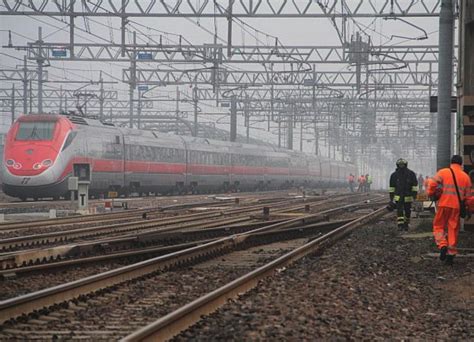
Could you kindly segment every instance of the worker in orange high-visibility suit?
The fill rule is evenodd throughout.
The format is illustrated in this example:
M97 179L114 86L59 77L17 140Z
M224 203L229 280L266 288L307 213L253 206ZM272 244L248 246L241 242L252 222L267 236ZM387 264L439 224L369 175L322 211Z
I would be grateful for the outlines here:
M448 264L452 264L457 251L458 235L460 226L460 199L464 206L466 201L471 201L471 181L469 176L463 171L462 166L463 161L461 156L455 154L451 159L451 164L449 168L443 168L430 180L427 192L428 196L434 197L440 189L441 191L438 201L437 210L433 223L433 230L434 238L440 252L440 260L444 261ZM459 193L459 200L456 188L456 182Z

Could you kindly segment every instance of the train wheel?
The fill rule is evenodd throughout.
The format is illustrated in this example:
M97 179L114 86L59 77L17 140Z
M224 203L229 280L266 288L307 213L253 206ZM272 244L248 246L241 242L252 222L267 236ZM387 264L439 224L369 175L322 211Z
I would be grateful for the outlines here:
M27 198L25 197L20 197L20 199L22 202L26 202L27 200Z

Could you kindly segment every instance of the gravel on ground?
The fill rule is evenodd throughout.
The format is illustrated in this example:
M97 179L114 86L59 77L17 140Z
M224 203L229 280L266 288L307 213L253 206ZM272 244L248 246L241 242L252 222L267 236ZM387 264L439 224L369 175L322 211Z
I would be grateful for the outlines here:
M240 340L289 340L293 341L308 340L387 339L404 340L474 340L474 259L470 257L457 257L454 266L447 266L438 259L431 233L431 219L413 220L411 232L399 233L392 219L369 225L355 232L348 238L339 242L322 255L310 255L278 274L261 282L258 287L226 305L179 335L175 340ZM460 247L474 248L474 232L460 232Z

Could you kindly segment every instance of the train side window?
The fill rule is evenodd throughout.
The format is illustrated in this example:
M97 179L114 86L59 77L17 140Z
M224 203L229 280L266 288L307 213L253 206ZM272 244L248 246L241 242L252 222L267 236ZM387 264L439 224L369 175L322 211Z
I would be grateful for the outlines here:
M164 149L160 147L158 147L156 148L156 152L157 158L161 161L163 161L164 157L163 155L163 151Z
M64 150L70 145L77 134L77 132L73 131L71 131L68 136L63 146L62 151Z
M121 144L121 141L120 136L115 136L115 143L117 144Z

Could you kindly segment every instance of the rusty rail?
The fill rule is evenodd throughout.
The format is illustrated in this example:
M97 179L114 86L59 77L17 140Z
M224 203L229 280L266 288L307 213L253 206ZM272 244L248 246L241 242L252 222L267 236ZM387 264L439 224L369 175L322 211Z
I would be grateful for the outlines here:
M254 234L272 230L289 228L314 222L322 216L359 207L366 205L365 201L343 206L314 214L310 214L246 232L223 238L201 245L172 253L102 273L64 284L0 302L0 323L28 313L73 299L85 294L91 293L158 271L162 272L176 265L227 251L244 242Z
M228 299L236 297L244 293L257 286L259 281L264 278L275 274L276 270L286 266L299 259L309 254L321 249L342 238L361 225L385 214L387 209L381 208L373 212L352 221L298 248L255 270L213 291L174 311L141 329L122 339L123 342L148 341L162 341L170 339L197 322L204 316L213 312L226 303Z

